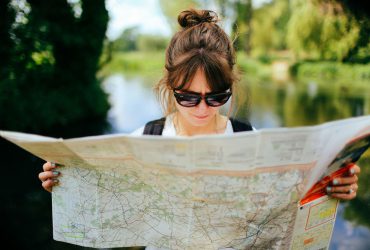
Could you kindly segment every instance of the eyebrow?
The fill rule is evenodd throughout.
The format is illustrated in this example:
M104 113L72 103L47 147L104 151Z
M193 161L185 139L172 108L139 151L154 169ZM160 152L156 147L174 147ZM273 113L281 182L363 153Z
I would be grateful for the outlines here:
M199 95L203 95L201 93L193 91L185 90L181 90L182 92L192 94ZM206 92L205 95L211 94L216 92Z
M178 90L184 93L187 93L197 95L202 95L201 93L193 91L187 90ZM216 94L227 92L230 92L226 90L224 91L218 91L210 92L206 92L205 95Z

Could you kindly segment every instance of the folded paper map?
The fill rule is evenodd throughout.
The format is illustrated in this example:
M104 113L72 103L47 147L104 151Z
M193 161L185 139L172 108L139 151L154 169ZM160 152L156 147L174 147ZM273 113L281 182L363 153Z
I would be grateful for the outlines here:
M348 165L358 160L370 145L370 115L330 122L315 126L291 128L263 129L257 131L236 133L231 135L216 135L184 137L138 136L123 134L106 135L69 139L54 138L8 131L0 131L1 136L44 160L64 164L61 168L60 185L54 187L52 194L53 234L56 240L89 247L104 248L131 246L151 246L168 249L325 249L329 245L338 205L338 201L325 195L324 188L332 178L344 172Z

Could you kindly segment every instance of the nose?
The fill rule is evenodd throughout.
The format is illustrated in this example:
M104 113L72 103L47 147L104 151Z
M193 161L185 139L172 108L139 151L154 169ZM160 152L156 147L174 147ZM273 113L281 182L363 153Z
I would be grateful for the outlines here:
M207 110L209 107L206 103L203 97L201 101L196 107L199 112L201 112Z

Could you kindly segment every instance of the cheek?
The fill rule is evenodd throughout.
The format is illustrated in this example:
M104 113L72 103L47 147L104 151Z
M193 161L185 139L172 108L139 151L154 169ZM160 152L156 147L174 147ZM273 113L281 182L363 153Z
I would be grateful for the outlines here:
M176 104L176 108L179 113L183 115L186 115L189 111L191 108L187 108L182 106L177 103Z
M211 112L214 113L214 114L219 112L220 108L221 107L210 107Z
M218 107L209 107L208 110L208 114L210 114L212 116L218 113L220 108Z

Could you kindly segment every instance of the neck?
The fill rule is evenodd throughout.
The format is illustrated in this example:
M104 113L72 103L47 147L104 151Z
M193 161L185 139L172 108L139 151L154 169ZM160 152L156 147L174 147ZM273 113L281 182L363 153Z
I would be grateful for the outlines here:
M211 119L209 123L204 126L195 126L191 124L185 119L181 115L178 111L175 115L174 119L174 123L176 130L177 135L190 136L196 135L213 134L223 133L225 131L227 122L227 118L217 114Z

